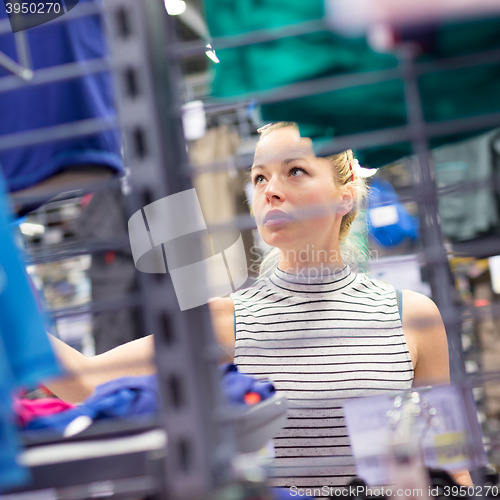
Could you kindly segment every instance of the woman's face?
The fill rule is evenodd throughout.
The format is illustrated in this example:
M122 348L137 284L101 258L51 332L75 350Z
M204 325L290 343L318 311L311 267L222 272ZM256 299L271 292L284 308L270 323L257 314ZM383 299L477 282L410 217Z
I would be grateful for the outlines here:
M312 147L312 141L307 138L301 138L299 132L293 128L289 127L273 131L260 140L256 149L252 171L252 180L254 188L253 209L258 229L264 241L269 245L283 249L303 248L306 243L315 244L317 249L331 245L332 236L338 240L338 236L342 215L336 209L342 198L335 184L331 164L327 159L315 157ZM314 209L327 210L318 216L311 218L305 217ZM317 205L324 205L322 209Z

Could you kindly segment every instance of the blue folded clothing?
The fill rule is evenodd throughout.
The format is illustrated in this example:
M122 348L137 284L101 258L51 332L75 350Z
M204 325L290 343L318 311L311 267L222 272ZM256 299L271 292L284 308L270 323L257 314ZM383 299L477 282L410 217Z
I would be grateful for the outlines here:
M120 378L98 386L93 395L86 400L83 404L70 410L44 417L37 418L28 423L25 430L50 429L63 432L67 425L76 418L84 414L94 420L100 420L119 417L134 417L153 414L158 410L159 395L158 384L158 379L156 375L149 376L127 377Z
M134 417L153 414L159 409L159 391L157 374L147 376L124 377L108 382L97 387L93 395L82 404L75 408L51 415L34 419L27 424L24 430L51 429L62 433L67 425L76 418L83 415L87 416L94 420L100 420L121 417ZM269 399L275 392L274 386L269 382L261 382L248 375L239 373L236 366L229 364L220 367L222 392L230 404L247 405L244 399L247 393L257 393L261 400Z

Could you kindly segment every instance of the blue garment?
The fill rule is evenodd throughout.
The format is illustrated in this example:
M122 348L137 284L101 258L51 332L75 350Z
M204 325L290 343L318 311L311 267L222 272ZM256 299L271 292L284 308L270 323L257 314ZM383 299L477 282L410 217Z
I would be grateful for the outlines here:
M41 85L29 86L16 90L0 93L0 135L53 126L80 120L109 117L115 114L113 103L112 80L109 72L100 72L73 79ZM48 142L32 146L0 151L0 164L5 174L10 191L18 191L34 185L52 176L64 168L79 165L101 165L121 174L124 170L120 150L120 137L118 129L93 135L55 142ZM106 57L105 41L99 16L95 15L62 22L45 24L25 31L32 55L34 70L75 62ZM0 35L0 51L17 60L13 33ZM0 20L7 18L4 2L0 2ZM11 74L0 66L0 79ZM85 3L102 1L98 0L80 0L78 7Z
M76 408L52 415L35 419L28 423L25 430L50 429L62 432L71 421L82 415L88 416L93 420L100 420L119 417L133 417L155 413L158 409L159 396L158 379L156 374L147 376L124 377L108 382L97 387L93 395L86 399L84 403Z
M5 350L3 339L3 335L0 335L0 488L22 484L26 481L29 477L26 471L18 466L15 460L16 455L19 451L19 441L13 421L13 416L11 410L11 399L10 395L11 391L14 386L14 379Z
M408 238L414 241L418 239L419 235L418 227L418 219L412 217L401 203L391 184L387 181L378 177L372 181L370 188L369 202L368 206L370 215L372 209L382 207L393 206L397 213L397 222L391 224L375 227L370 221L369 226L369 234L375 239L378 244L388 247L395 246Z
M13 382L17 387L34 384L44 378L60 374L50 343L45 332L44 319L42 313L39 309L17 248L12 238L8 217L5 211L6 204L0 204L0 260L2 280L0 288L0 331L9 367L13 377ZM2 196L2 182L0 178L0 199Z
M33 384L45 378L61 374L45 331L44 319L38 307L27 278L25 268L13 239L9 223L9 207L6 201L5 184L0 176L0 487L17 485L27 479L26 472L16 464L15 457L18 449L16 432L11 411L11 392L21 386Z
M50 429L62 432L70 422L79 416L84 415L88 416L93 420L121 417L132 417L151 414L158 410L159 395L158 378L156 374L147 376L124 377L108 382L97 387L93 395L86 400L83 404L73 409L56 414L31 420L25 428L28 431L40 429ZM274 386L268 382L260 382L252 377L239 373L235 365L230 364L220 367L222 378L221 383L223 392L228 402L235 404L245 404L243 397L249 392L257 392L263 401L274 394Z

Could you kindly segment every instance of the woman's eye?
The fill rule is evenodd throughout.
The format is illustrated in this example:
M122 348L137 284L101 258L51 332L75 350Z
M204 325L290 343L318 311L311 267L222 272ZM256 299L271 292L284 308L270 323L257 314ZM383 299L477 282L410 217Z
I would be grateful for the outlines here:
M262 175L257 175L254 179L254 184L260 183L259 182L259 180L264 178L263 177Z
M305 170L299 167L293 167L290 171L290 173L296 172L300 172L299 171L303 173L306 173ZM294 176L296 176L295 174Z

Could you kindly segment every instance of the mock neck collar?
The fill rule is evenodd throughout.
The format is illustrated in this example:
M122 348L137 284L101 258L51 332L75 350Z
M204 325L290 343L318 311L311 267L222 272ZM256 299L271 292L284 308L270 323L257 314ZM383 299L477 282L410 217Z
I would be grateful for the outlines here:
M334 270L322 269L320 275L320 270L312 269L305 269L297 274L291 274L277 267L269 277L270 283L279 289L303 296L308 293L313 294L327 294L344 288L351 284L355 277L349 266L345 265L344 267Z

